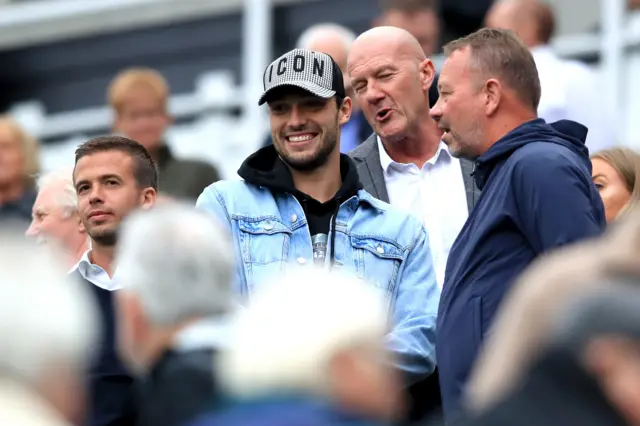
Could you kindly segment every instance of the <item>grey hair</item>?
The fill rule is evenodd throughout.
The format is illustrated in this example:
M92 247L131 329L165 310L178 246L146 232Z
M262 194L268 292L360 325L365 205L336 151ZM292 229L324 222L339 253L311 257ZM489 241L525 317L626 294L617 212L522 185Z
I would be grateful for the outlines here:
M325 37L337 35L343 42L345 50L348 51L356 38L356 34L346 27L333 23L320 23L312 26L306 29L300 36L296 44L296 48L310 49L314 42Z
M235 269L234 249L228 232L214 217L187 204L177 203L156 206L149 211L141 210L129 216L122 224L119 244L116 251L117 274L124 291L133 292L138 296L149 321L158 326L168 326L177 325L183 321L200 317L211 317L225 314L232 309L232 280Z
M73 179L73 168L68 167L46 173L37 177L36 184L39 192L46 188L56 185L60 185L60 193L55 198L56 202L68 212L76 212L78 209L78 204L77 193L74 186Z
M97 307L89 291L82 283L60 267L59 259L55 258L50 249L38 245L8 231L0 231L0 320L0 376L37 386L41 385L52 370L67 369L75 374L82 374L94 359L96 348L100 338L100 318L96 315Z
M385 355L384 337L389 330L387 311L388 301L384 294L375 287L357 278L338 272L330 272L320 269L302 268L288 270L283 274L273 277L271 282L264 282L254 293L245 310L239 312L231 329L229 342L217 359L216 370L222 387L231 395L244 398L291 392L326 397L332 395L332 385L328 373L331 361L338 353L359 347L366 347Z

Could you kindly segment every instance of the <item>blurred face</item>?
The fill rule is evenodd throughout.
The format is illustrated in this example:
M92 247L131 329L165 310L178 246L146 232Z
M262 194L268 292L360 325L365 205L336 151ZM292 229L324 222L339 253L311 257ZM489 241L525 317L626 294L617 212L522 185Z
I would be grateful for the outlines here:
M323 99L312 95L306 91L287 88L279 93L274 93L268 104L273 143L283 161L293 169L301 171L308 171L313 170L325 164L332 155L339 155L338 145L339 139L339 127L348 121L351 114L351 100L347 97L339 109L335 98Z
M148 151L153 152L160 146L166 130L171 123L171 119L167 114L163 104L156 97L145 91L140 90L131 96L126 103L117 114L115 126L115 130L123 133L127 137L136 141L143 145Z
M156 195L154 188L139 188L134 176L134 159L127 153L115 150L111 151L100 152L81 158L76 164L74 172L74 180L78 198L78 205L81 219L89 235L96 243L107 246L115 246L118 227L123 218L137 208L149 208L154 204Z
M404 138L419 125L429 108L428 91L435 74L433 63L427 59L421 62L414 57L385 49L379 45L363 46L350 56L349 73L355 97L366 118L376 133L385 141L395 142Z
M11 185L19 181L23 178L25 171L25 157L19 140L11 128L7 126L0 125L0 186Z
M399 11L393 10L386 13L381 20L381 25L390 26L401 28L407 31L417 39L427 57L431 56L436 52L439 40L439 20L436 14L431 11L425 10L412 13L406 13Z
M592 179L594 184L598 190L603 202L605 209L605 214L607 223L613 222L617 217L620 212L627 204L631 196L631 194L620 175L616 171L607 161L599 158L595 158L591 160L592 162Z
M431 116L438 124L443 133L442 139L447 145L452 155L469 159L475 159L482 153L483 137L483 125L486 105L481 83L478 75L468 67L469 59L469 51L465 49L453 52L446 60L442 68L439 79L439 99L430 112Z
M70 205L71 201L66 200L63 186L60 182L42 188L39 192L33 207L32 216L32 221L26 233L27 236L34 238L40 243L48 244L51 243L60 244L69 251L76 250L86 237L83 226L80 220L77 210Z
M369 417L388 420L394 420L401 417L405 408L402 396L402 381L397 371L388 359L388 355L382 348L374 347L361 347L338 354L334 359L331 368L332 392L337 401L345 406L349 411L361 413Z

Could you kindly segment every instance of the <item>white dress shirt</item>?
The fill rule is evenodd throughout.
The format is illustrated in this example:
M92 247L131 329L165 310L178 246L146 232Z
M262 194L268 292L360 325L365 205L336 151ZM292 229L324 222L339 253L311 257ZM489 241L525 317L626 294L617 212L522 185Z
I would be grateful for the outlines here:
M417 216L424 224L427 231L438 284L442 289L448 255L452 245L468 217L467 201L460 161L449 153L446 143L440 142L436 154L419 169L415 164L404 164L393 161L386 151L379 137L377 137L379 152L390 204Z
M83 255L80 260L69 272L70 274L78 270L81 275L84 279L101 288L109 291L120 290L115 273L112 279L102 267L91 263L89 256L91 249L88 249Z
M549 123L563 119L572 120L584 125L589 129L586 143L590 154L621 143L617 139L616 129L610 117L610 113L602 100L602 93L607 89L603 84L601 76L594 70L585 64L577 61L563 59L557 56L549 46L539 46L531 49L537 68L541 86L541 97L537 115Z

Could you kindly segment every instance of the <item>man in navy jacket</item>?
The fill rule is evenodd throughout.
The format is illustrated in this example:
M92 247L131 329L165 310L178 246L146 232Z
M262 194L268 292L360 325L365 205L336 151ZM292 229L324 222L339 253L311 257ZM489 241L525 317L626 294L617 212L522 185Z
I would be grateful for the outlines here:
M540 84L534 60L525 46L510 31L483 29L445 46L446 58L439 81L440 99L430 113L444 132L443 139L453 155L475 160L474 179L482 194L450 251L438 313L436 345L444 412L446 420L454 419L463 407L464 388L479 349L503 297L516 277L540 254L563 245L600 234L605 225L603 204L591 180L591 168L585 141L587 129L578 123L563 121L550 124L536 117L540 95Z

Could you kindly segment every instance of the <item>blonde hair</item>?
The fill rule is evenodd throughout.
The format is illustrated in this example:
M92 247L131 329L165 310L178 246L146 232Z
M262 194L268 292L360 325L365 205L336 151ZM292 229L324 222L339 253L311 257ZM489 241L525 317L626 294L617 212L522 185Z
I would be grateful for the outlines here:
M170 90L166 79L157 71L150 68L131 68L121 71L111 82L108 89L108 104L117 111L120 111L130 98L132 92L140 90L144 90L151 94L166 108L166 105Z
M631 195L629 200L625 206L618 215L619 218L627 214L635 206L640 203L640 154L630 148L618 147L598 151L590 157L593 159L599 159L605 161L614 168L616 172L621 178Z
M25 131L15 119L9 115L0 115L0 127L4 127L8 128L19 143L24 157L24 179L31 182L35 181L36 176L40 173L40 144L35 138Z

